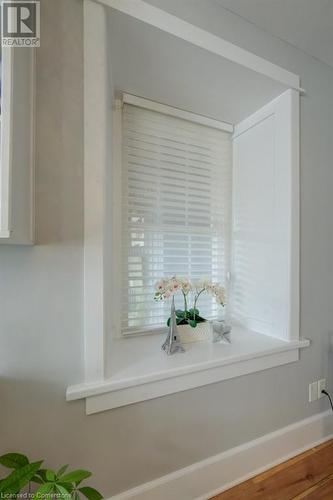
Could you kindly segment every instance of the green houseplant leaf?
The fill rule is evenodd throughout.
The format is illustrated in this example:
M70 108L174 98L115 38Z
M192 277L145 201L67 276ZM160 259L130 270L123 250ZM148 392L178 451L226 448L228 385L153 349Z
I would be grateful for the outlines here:
M193 328L194 328L198 325L197 324L196 320L191 319L189 320L188 321L189 325Z
M46 478L47 481L50 482L54 482L56 478L55 472L51 470L47 469L45 474Z
M42 461L37 461L39 462L30 463L18 469L16 469L7 477L1 482L0 487L0 493L5 495L8 494L13 494L17 493L32 479L42 463Z
M71 491L70 491L64 487L64 486L60 484L56 484L55 487L59 494L60 494L61 498L68 499L71 497Z
M103 497L96 489L86 486L79 488L79 491L89 500L101 500Z
M46 474L47 470L48 469L39 469L36 473L34 477L33 476L32 481L41 484L47 482Z
M67 464L63 466L58 470L57 475L57 477L61 477L67 469L69 465Z
M62 483L67 483L66 482L78 484L85 479L91 476L91 472L84 470L75 470L73 471L68 473L64 475L59 478L60 479Z
M44 484L43 484L38 488L34 494L34 498L37 499L43 499L43 500L54 491L54 484L52 483L46 483Z
M86 497L89 500L100 500L104 497L96 490L88 486L78 487L81 482L91 476L91 472L80 469L66 473L68 465L61 466L57 472L51 469L41 469L42 461L30 463L26 456L18 453L9 453L0 457L0 464L13 470L8 473L7 477L0 479L0 498L14 498L19 492L24 491L27 485L33 482L38 484L37 489L31 496L32 499L39 500L46 500L55 496L59 499L64 500L81 500L81 495Z
M1 456L0 457L0 464L8 468L15 469L17 469L24 466L28 464L29 462L28 458L25 455L17 453L8 453Z

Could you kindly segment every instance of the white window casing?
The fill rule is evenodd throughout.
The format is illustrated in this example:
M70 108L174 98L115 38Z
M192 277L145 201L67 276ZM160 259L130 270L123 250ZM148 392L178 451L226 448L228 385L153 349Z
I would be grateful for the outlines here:
M160 349L164 335L121 335L121 314L123 273L120 265L116 270L113 262L123 262L123 236L121 147L113 148L113 159L103 158L103 151L111 146L111 138L119 146L122 141L122 109L116 105L112 130L105 126L104 114L111 109L107 95L109 60L106 53L107 41L105 26L106 8L93 0L85 0L85 180L85 226L94 219L90 232L85 230L85 259L84 266L85 288L85 356L86 382L68 387L67 400L86 398L86 413L93 413L166 395L297 361L300 349L309 345L309 341L300 337L299 326L299 91L300 78L249 53L211 34L202 39L202 30L188 24L191 37L183 38L184 28L183 21L177 18L177 33L170 31L170 15L143 2L144 9L116 0L103 0L104 5L115 8L134 18L157 27L166 31L204 49L273 79L284 83L289 90L276 100L274 114L279 123L274 142L277 147L275 160L279 166L277 189L275 199L285 203L284 210L285 231L280 233L280 243L284 238L286 244L283 253L286 264L281 282L286 293L282 302L279 295L275 311L281 311L281 319L275 313L270 316L270 325L277 319L277 327L258 334L248 328L252 319L245 313L245 327L234 324L231 345L204 343L187 344L185 354L168 357ZM240 124L235 124L234 144L239 143L241 131L250 131L251 121L259 127L260 114L266 114L265 107ZM237 205L236 177L233 184L235 198L231 242L237 237L237 223L242 214ZM109 200L113 212L106 212L104 174L108 183L112 178L112 191ZM231 262L233 269L232 282L239 278L240 260ZM104 240L109 238L108 231L112 231L111 255L106 249ZM109 297L103 284L112 280L115 284ZM112 337L109 351L104 351L113 331L119 333L118 338ZM263 325L265 318L256 308L256 320ZM108 263L112 259L114 273L109 272ZM100 321L106 311L110 321ZM90 249L99 253L97 263ZM265 162L262 157L257 159L262 169ZM253 301L257 300L256 287L251 287L254 292ZM188 120L189 108L181 118ZM252 240L243 238L247 246ZM221 98L229 98L223 94L221 88ZM269 147L265 150L269 157ZM239 168L236 161L234 169ZM209 39L210 46L204 41ZM99 230L96 236L96 225Z
M11 244L30 245L34 243L34 177L35 105L35 48L24 48L2 47L1 76L2 94L1 98L0 135L0 244Z
M233 315L246 327L264 334L287 340L299 339L299 266L298 262L299 242L299 163L298 159L299 95L295 90L288 90L235 127L233 146L233 249L232 253L233 299Z

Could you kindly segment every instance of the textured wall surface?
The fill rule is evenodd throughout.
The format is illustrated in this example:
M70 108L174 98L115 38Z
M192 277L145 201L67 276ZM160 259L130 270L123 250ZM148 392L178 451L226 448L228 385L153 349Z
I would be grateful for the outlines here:
M329 346L333 327L333 286L332 273L333 237L332 225L333 149L333 69L263 32L208 0L153 0L155 4L301 75L307 94L301 99L301 333L312 340L311 347L302 351L300 362L173 395L86 417L83 401L65 403L66 386L83 380L82 286L83 164L82 0L42 0L42 28L37 60L37 136L36 203L37 245L31 248L0 246L0 452L20 450L35 458L45 457L50 468L64 462L94 471L95 484L108 496L225 450L308 416L326 408L326 401L307 404L307 389L309 382L326 376L332 389L332 357Z

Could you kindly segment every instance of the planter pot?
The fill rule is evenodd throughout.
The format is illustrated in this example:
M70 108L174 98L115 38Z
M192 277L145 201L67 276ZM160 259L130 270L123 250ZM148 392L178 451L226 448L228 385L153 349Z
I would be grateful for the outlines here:
M178 325L177 328L179 333L180 341L183 344L194 342L198 342L211 341L212 339L211 323L209 321L205 321L197 324L197 325L194 329L189 325Z

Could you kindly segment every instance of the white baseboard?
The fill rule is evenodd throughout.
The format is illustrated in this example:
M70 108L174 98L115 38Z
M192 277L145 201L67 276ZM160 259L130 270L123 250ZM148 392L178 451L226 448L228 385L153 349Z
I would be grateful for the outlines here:
M242 482L314 446L333 438L333 416L330 410L300 421L251 441L176 471L112 497L108 500L125 500L129 499L142 500L205 500Z

